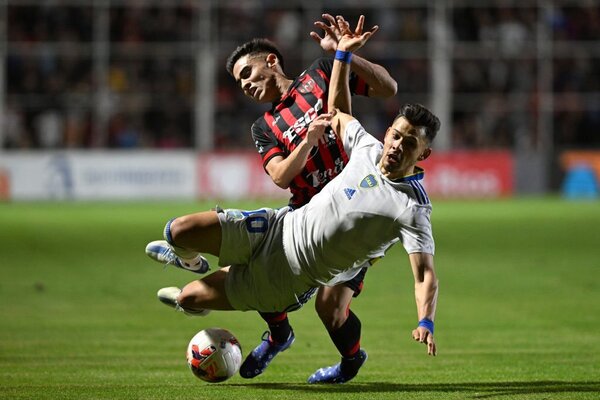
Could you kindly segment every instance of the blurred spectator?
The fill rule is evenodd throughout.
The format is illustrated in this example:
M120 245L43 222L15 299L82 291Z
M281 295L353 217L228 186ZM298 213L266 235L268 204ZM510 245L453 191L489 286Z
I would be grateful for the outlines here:
M289 74L300 74L297 68L322 53L308 35L312 23L323 12L343 15L353 22L365 13L368 25L380 25L364 55L387 67L398 81L398 94L392 102L356 102L354 110L372 131L385 131L378 121L390 120L403 101L430 102L432 88L429 25L433 18L431 2L373 0L367 3L358 0L324 1L324 10L304 4L262 0L206 2L182 1L161 3L156 1L104 2L26 2L7 0L6 5L5 97L3 148L87 148L100 145L115 148L178 148L195 146L195 103L202 83L197 81L199 48L209 45L215 51L214 136L216 148L252 148L247 128L265 107L246 102L224 69L224 59L236 45L255 37L269 37L281 47ZM511 7L512 2L485 1L472 6L467 2L447 5L451 36L452 89L451 102L453 125L449 128L454 148L494 148L535 147L538 142L539 108L543 96L553 94L552 127L555 146L600 146L600 100L600 58L595 50L600 40L600 9L594 1L560 0L549 9L533 2ZM547 60L538 45L547 36L553 40ZM547 67L552 82L541 83L539 71ZM99 26L99 13L108 12L108 26ZM209 28L198 24L203 17L212 22ZM106 38L96 36L104 31Z
M1 128L4 134L4 143L1 145L5 148L10 149L29 148L31 145L28 134L27 134L24 122L24 116L20 109L11 103L6 103L4 110L3 126Z
M61 113L56 109L49 108L43 111L35 117L34 124L35 127L37 144L42 148L50 149L54 149L63 147L64 141L64 121Z

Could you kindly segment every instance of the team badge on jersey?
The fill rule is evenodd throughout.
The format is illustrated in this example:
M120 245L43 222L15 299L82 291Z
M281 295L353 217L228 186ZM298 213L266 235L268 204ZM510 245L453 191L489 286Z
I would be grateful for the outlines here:
M370 174L367 176L361 181L359 186L363 188L372 188L377 186L379 184L378 183L374 175L372 174Z
M310 79L308 81L304 82L299 86L298 91L303 94L306 94L312 92L314 88L315 84L314 80Z

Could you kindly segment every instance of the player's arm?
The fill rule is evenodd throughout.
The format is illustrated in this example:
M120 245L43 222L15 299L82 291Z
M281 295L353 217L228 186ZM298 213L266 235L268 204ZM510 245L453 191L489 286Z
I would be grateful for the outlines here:
M306 164L310 152L314 146L306 138L286 157L285 157L279 155L271 158L265 166L265 169L275 184L283 189L287 189L294 178L300 174Z
M350 114L352 113L351 106L351 95L349 85L351 66L352 60L354 56L353 52L361 48L369 39L373 33L377 31L378 27L376 26L369 31L363 33L364 21L364 16L361 15L354 31L351 30L349 24L339 15L336 20L338 32L340 34L333 63L329 86L328 105L329 110L338 110Z
M378 28L377 26L366 32L363 32L364 20L364 16L361 16L355 30L351 31L347 23L340 17L338 17L339 28L341 33L341 38L337 45L336 56L333 63L332 71L330 81L328 99L328 108L336 111L331 121L332 129L340 138L343 142L346 125L354 119L351 115L351 98L349 86L350 62L353 57L353 52L364 45Z
M434 268L433 255L425 253L411 253L409 258L414 277L415 287L415 296L418 318L418 327L411 332L414 340L427 345L429 355L436 355L437 351L433 335L433 330L438 292L438 282Z
M366 82L369 87L368 96L371 97L376 97L385 98L394 96L397 92L397 83L383 66L373 63L355 54L351 63L351 70Z
M331 126L332 113L326 113L319 116L312 121L309 126L305 137L291 153L286 157L279 155L275 156L269 160L265 166L265 169L272 179L275 184L283 189L287 189L294 178L301 173L305 166L312 149L320 143L324 138L327 127Z
M390 97L395 95L397 91L397 83L383 66L376 64L356 55L355 54L349 66L353 72L366 82L369 87L368 97ZM320 28L325 32L323 38L315 32L311 32L310 35L326 52L334 52L338 49L338 45L343 33L339 25L342 22L347 25L347 22L340 16L334 17L328 14L321 15L329 24L329 25L322 21L317 21L313 24ZM364 16L359 17L359 24L364 23ZM379 28L376 26L371 31L372 34Z

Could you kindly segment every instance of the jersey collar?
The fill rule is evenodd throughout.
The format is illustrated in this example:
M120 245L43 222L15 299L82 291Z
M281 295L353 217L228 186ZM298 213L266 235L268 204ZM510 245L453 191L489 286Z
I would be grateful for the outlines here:
M414 171L415 169L414 173L395 180L393 181L396 182L405 182L422 180L424 178L424 174L425 172L423 168L416 166L415 165Z

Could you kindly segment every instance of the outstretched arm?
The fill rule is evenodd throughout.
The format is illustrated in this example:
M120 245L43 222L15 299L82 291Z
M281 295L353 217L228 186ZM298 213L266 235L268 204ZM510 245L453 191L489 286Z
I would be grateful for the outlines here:
M351 70L367 83L369 87L368 97L390 97L396 94L397 90L397 83L383 66L371 62L355 54L351 63ZM339 19L344 20L342 16L335 18L329 14L322 14L322 18L328 22L328 24L322 21L317 21L313 24L324 31L323 37L314 31L310 32L310 36L326 51L332 53L338 49L338 43L342 35L342 33L338 24Z
M428 355L437 355L437 350L433 335L433 330L438 292L438 281L434 270L433 255L425 253L413 253L409 255L410 264L412 268L415 282L415 297L419 322L417 328L412 331L413 339L426 345L428 350Z
M377 30L377 26L373 27L370 31L363 32L364 20L364 16L361 15L354 31L350 30L348 23L341 17L337 18L338 28L341 35L340 40L337 45L336 55L334 60L329 88L328 101L328 109L336 112L332 119L332 127L335 133L343 140L346 124L353 119L350 114L352 113L351 107L349 83L350 63L354 56L352 52L362 47Z

